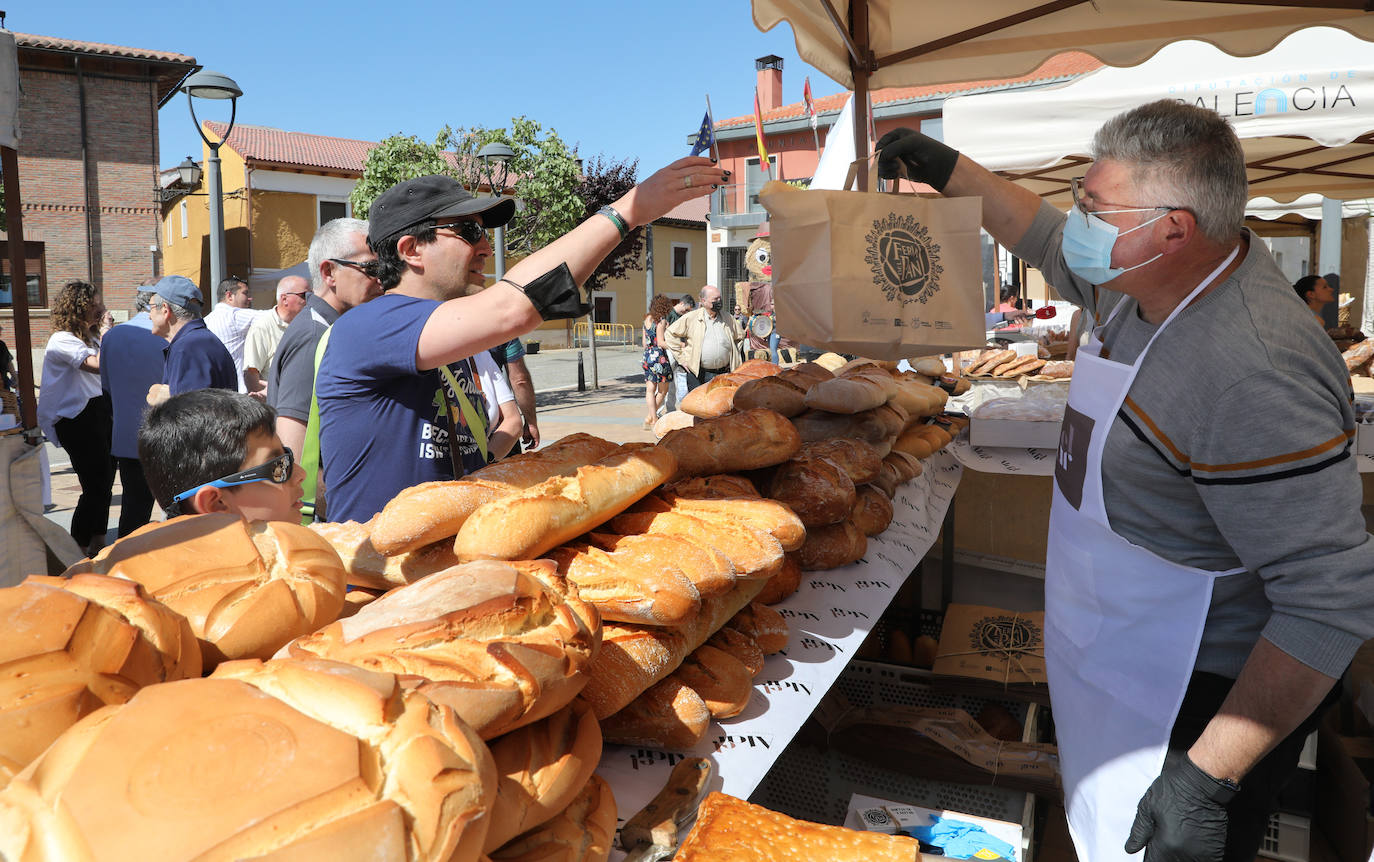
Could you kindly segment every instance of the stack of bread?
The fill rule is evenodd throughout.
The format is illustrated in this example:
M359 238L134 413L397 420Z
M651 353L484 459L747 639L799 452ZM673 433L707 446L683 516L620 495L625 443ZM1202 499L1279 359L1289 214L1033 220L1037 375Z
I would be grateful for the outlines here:
M1022 355L1013 350L991 348L975 354L964 371L969 377L1005 380L1018 380L1024 378L1035 380L1062 380L1072 377L1073 361L1053 360L1036 354Z

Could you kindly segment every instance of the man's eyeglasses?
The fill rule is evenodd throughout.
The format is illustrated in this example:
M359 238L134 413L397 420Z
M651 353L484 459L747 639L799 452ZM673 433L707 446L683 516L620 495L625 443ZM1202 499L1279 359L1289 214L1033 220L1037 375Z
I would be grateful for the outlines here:
M1084 177L1073 177L1070 182L1070 188L1075 209L1085 216L1137 212L1146 212L1160 210L1185 210L1191 212L1188 208L1165 205L1153 206L1132 206L1126 207L1116 204L1105 204L1110 209L1090 209L1086 203L1087 197L1083 190L1083 183Z
M284 454L262 464L194 487L175 496L171 502L178 512L181 503L192 497L204 487L229 488L261 481L268 481L278 484L285 484L291 477L294 465L294 457L290 448L284 448Z
M477 221L460 221L440 224L435 224L435 230L444 229L452 231L461 239L469 244L474 246L478 244L485 238L486 232L482 224Z
M303 291L299 292L289 292L282 294L282 298L287 297L298 297L303 298L307 296L309 292Z

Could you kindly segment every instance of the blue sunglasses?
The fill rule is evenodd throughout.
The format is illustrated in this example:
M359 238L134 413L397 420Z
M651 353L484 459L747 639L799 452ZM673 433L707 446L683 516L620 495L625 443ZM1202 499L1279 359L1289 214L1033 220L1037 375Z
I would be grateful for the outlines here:
M276 484L285 484L291 477L294 465L294 457L290 447L284 447L284 454L260 465L196 486L175 496L171 502L171 508L177 510L168 513L176 515L182 502L192 497L201 489L206 487L229 488L261 481L270 481Z

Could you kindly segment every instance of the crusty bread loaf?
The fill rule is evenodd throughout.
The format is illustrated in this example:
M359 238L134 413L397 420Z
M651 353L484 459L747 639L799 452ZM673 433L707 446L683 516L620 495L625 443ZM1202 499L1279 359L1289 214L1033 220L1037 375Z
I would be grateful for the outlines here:
M752 688L752 674L743 662L727 652L704 643L691 653L671 675L691 688L701 696L713 718L728 718L740 714L748 704Z
M554 818L570 804L592 775L601 757L602 735L597 721L586 702L575 701L548 717L492 740L489 745L498 776L496 796L484 845L485 852L490 853L515 837Z
M663 489L680 497L696 499L746 498L757 498L762 496L750 480L737 474L718 474L688 478L667 484Z
M850 519L859 530L869 537L875 536L883 532L890 524L894 515L892 503L882 491L870 484L858 486L855 507Z
M462 524L478 506L560 475L569 475L579 468L609 455L617 449L617 444L586 434L579 433L564 437L539 450L519 454L485 467L458 481L424 483L404 490L391 500L373 522L371 528L373 546L382 554L393 555L416 549L456 534Z
M833 438L827 440L805 443L797 458L827 458L843 469L853 483L857 485L872 481L878 474L883 456L878 448L864 440L844 438Z
M0 856L16 862L170 859L357 859L361 847L370 859L477 862L495 794L496 770L486 746L448 710L400 687L394 677L327 662L242 662L222 664L215 678L185 680L142 688L127 704L99 710L68 731L0 794L7 829L0 829Z
M894 468L897 474L898 484L903 484L921 475L923 469L920 459L911 454L894 449L889 455L884 458L884 463L889 464Z
M674 857L675 862L775 862L779 860L824 860L828 862L910 862L921 859L918 841L910 837L855 830L797 820L718 792L711 792L699 808L697 821Z
M768 497L789 507L807 528L833 523L847 518L853 508L855 499L855 486L844 469L826 457L799 457L780 465L773 472L766 486Z
M782 369L780 365L766 359L755 358L745 360L730 373L746 379L759 379L769 376L777 375Z
M736 393L741 384L750 379L731 374L724 374L716 377L688 392L679 403L681 411L698 418L716 418L731 411Z
M328 542L338 554L345 568L348 585L381 590L410 583L427 575L455 565L459 562L452 549L452 543L442 539L432 544L392 556L381 555L372 542L369 525L352 521L314 523L309 527Z
M545 556L557 564L559 572L578 588L579 597L595 607L602 619L651 625L678 625L693 617L700 609L700 594L686 574L672 562L672 557L650 555L646 566L643 554L632 552L612 553L579 541L553 549ZM686 544L667 536L643 536L635 538L661 541L661 546L678 546Z
M838 414L821 411L809 411L791 419L803 442L815 442L833 438L845 438L860 439L880 447L901 431L907 422L908 413L889 403L877 408L852 415Z
M741 580L730 593L705 600L698 616L683 626L667 628L608 622L603 625L601 648L587 670L587 683L580 696L591 704L598 718L603 719L622 709L650 686L672 673L690 653L702 644L757 595L764 583L759 580Z
M909 454L917 458L922 459L930 457L937 448L927 435L914 428L899 436L893 443L893 451Z
M670 450L651 446L616 453L577 470L574 475L555 477L507 497L482 505L466 519L454 540L454 552L463 560L486 559L529 560L595 527L627 508L673 475L678 463Z
M491 862L604 862L608 859L617 821L617 806L609 784L601 777L593 774L569 806L548 822L513 840L489 854Z
M790 631L784 618L774 609L757 601L752 601L731 618L727 625L752 639L765 655L772 655L785 649L790 635Z
M937 356L930 356L917 359L909 362L913 371L931 378L936 378L948 372L943 359Z
M1031 374L1045 365L1045 360L1032 356L1019 357L1014 361L998 366L995 370L993 376L1003 378L1011 378L1026 374Z
M755 409L734 413L671 432L660 441L659 446L672 452L677 458L679 478L753 469L775 465L794 456L803 442L787 418L771 410Z
M705 738L712 717L711 712L702 696L676 676L670 676L651 686L622 709L601 721L605 741L615 744L681 750L692 748Z
M773 500L755 498L693 499L661 491L641 501L630 511L675 512L706 520L743 524L770 534L778 540L784 551L797 550L805 538L805 527L801 519L787 506Z
M734 587L737 577L737 567L727 555L690 539L658 532L642 534L623 535L607 532L594 531L586 535L591 545L610 554L626 566L625 574L631 578L659 566L670 565L681 571L694 587L701 598L707 598L727 592Z
M1074 362L1071 360L1066 361L1065 360L1047 362L1036 374L1040 377L1054 379L1064 379L1072 376Z
M896 387L891 378L886 372L876 368L872 370L860 369L816 384L807 391L804 400L807 408L834 413L852 414L875 408L886 403L895 392Z
M736 389L733 400L734 407L741 410L754 409L769 409L788 417L799 414L805 410L805 401L806 389L784 374L747 381Z
M758 596L756 600L765 604L774 604L781 601L794 593L799 588L802 574L796 551L785 554L783 564L779 572L770 579Z
M863 532L849 519L836 524L809 529L807 541L797 553L803 572L837 568L857 561L862 558L867 548L867 539Z
M481 560L454 567L392 591L348 617L289 644L290 656L318 656L383 671L423 678L419 689L435 700L450 706L486 740L547 716L568 703L586 681L584 671L597 649L597 611L579 599L547 560L513 564Z
M654 422L652 432L656 439L660 439L670 431L685 427L691 427L696 421L695 417L680 410L674 410L666 413Z
M141 687L201 675L200 645L185 618L149 596L136 582L85 573L70 579L34 576L0 594L0 716L0 787L41 753L57 736L84 716L105 705L125 703Z
M722 553L732 561L736 576L741 579L764 580L772 577L781 567L784 553L780 542L770 534L743 523L701 518L676 512L628 512L614 518L609 524L610 530L625 535L648 533L672 536Z
M84 560L69 568L65 576L87 573L105 574L141 583L151 596L186 617L201 643L203 662L207 670L226 658L268 658L285 643L334 620L342 608L346 576L338 555L325 540L304 526L282 522L248 522L233 514L206 514L181 517L147 525L102 550L93 560Z
M706 645L724 651L742 663L749 671L752 676L756 676L764 669L765 659L763 651L752 638L727 624L719 630L708 640Z
M908 424L921 418L939 413L944 407L948 399L947 391L938 386L929 384L919 375L912 373L899 373L895 378L897 390L892 399L892 403L902 408L908 415Z

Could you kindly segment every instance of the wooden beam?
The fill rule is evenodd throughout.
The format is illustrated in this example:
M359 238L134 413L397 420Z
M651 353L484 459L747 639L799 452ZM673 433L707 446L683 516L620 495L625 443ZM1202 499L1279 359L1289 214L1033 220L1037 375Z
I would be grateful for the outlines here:
M3 190L6 209L6 227L8 238L12 305L15 334L15 358L18 374L18 392L21 404L21 426L27 431L36 428L36 401L32 360L32 350L22 222L22 207L16 149L0 146L0 171L3 175Z

